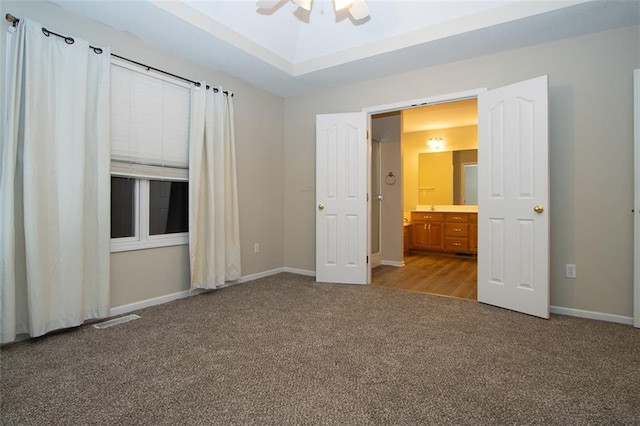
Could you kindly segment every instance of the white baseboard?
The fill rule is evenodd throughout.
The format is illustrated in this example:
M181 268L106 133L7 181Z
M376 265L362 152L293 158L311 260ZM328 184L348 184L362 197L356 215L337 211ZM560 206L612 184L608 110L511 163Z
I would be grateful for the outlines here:
M270 270L257 273L241 277L239 280L229 283L225 283L225 287L236 284L247 282L266 277L278 274L278 273L287 272L285 268L281 267Z
M604 313L563 307L554 306L550 306L550 312L554 314L570 316L618 323L628 325L633 325L633 318L625 316Z
M405 265L404 261L396 261L386 260L382 260L381 263L383 265L398 267L404 267Z
M144 300L116 307L110 309L109 316L116 316L153 306L166 303L191 296L202 292L205 290L196 291L192 292L188 290L178 292L162 296Z
M295 274L301 275L314 277L316 276L316 272L314 271L301 269L295 268L284 267L282 272L294 273Z
M149 307L200 294L212 290L202 289L197 289L193 291L186 290L170 294L115 307L110 309L109 316L116 316L128 313ZM287 268L276 268L276 269L248 275L242 277L236 281L228 282L218 287L219 288L224 288L277 274L283 272L290 272L285 270Z

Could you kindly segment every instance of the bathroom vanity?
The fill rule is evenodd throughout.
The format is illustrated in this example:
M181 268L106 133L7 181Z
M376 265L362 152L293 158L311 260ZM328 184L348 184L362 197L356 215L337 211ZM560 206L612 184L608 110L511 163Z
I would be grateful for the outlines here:
M411 211L411 224L412 232L411 249L477 255L477 212L435 209L431 211Z

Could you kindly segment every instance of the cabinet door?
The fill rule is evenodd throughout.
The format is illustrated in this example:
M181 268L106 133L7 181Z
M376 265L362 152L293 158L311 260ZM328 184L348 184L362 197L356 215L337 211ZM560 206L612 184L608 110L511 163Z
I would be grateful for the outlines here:
M413 229L413 248L423 248L423 249L427 247L427 234L426 227L427 227L426 223L415 223L412 225Z
M444 222L429 222L427 225L427 235L426 248L433 250L444 250Z

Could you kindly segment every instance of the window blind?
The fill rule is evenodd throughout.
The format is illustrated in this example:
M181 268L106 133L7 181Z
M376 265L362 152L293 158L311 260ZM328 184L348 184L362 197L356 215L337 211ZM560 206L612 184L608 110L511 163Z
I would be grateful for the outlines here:
M188 85L148 71L131 67L113 59L111 67L111 152L113 175L166 180L188 180L188 154L190 99L190 89Z

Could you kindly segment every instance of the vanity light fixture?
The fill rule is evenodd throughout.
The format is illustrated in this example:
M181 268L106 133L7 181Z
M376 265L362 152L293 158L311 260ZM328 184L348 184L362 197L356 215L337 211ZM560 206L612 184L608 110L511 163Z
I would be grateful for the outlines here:
M333 0L334 6L334 10L337 12L343 9L347 9L352 18L357 21L362 20L369 17L369 8L365 0ZM259 0L257 3L258 8L263 9L273 9L283 0ZM290 0L299 7L310 12L312 6L313 0Z
M428 140L426 144L430 148L434 150L438 150L442 147L444 142L443 138L437 137L433 137Z

